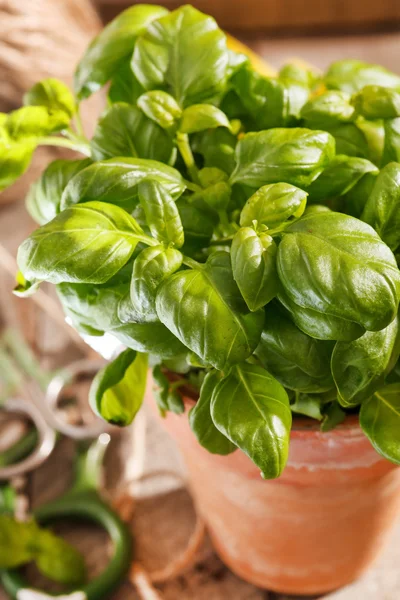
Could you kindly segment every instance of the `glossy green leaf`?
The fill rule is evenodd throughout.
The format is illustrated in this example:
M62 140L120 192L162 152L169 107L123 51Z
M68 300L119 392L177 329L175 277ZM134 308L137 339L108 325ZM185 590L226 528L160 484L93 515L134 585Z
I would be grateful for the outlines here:
M129 425L135 417L142 404L146 386L148 362L146 354L142 354L128 348L120 354L116 359L97 373L92 383L89 396L89 400L92 408L96 413L108 422L120 426Z
M134 263L130 291L131 300L136 312L143 321L157 321L158 319L155 306L156 292L161 283L181 267L183 258L181 253L177 250L173 248L166 248L163 246L153 246L145 249L139 254Z
M386 376L398 359L400 352L400 332L399 321L397 316L391 324L381 331L367 332L357 340L350 342L338 342L335 346L332 356L332 372L338 392L338 401L345 407L356 406L368 398L376 391L384 385Z
M316 202L343 195L350 191L360 180L366 173L371 173L378 174L378 169L374 164L366 159L341 155L337 155L316 180L308 187L309 201Z
M400 420L400 384L394 383L381 389L363 403L361 407L360 416L360 424L364 432L378 453L396 464L400 464L400 446L399 442Z
M338 91L328 91L311 99L308 103L304 105L301 111L301 116L305 126L314 129L328 129L348 122L352 120L354 112L354 108L350 103L350 95L344 92Z
M184 109L179 127L180 132L189 134L199 132L207 129L221 127L226 127L230 130L230 123L226 115L218 108L210 104L195 104Z
M279 287L279 281L276 266L277 247L272 237L266 233L258 235L252 227L242 227L234 236L231 249L231 256L233 276L248 307L252 311L256 311L270 302L277 294Z
M300 330L313 338L321 340L335 340L350 341L358 338L366 331L360 324L308 308L303 307L298 305L289 298L281 288L278 294L279 300L287 310L291 318Z
M157 294L156 305L158 317L178 339L207 363L220 370L246 359L252 354L259 342L264 318L263 312L249 313L233 278L229 254L225 252L217 252L209 257L205 266L177 273L168 278L160 287Z
M161 242L173 244L178 247L182 246L184 242L184 233L182 224L178 209L172 197L166 189L159 183L155 181L150 180L139 183L139 199L146 216L146 220L153 236Z
M246 116L250 119L253 130L259 130L285 126L294 123L299 116L300 110L308 99L309 89L303 85L286 79L279 80L275 78L270 78L260 75L250 67L239 70L232 79L232 85L246 112Z
M345 194L343 198L344 204L343 203L345 213L355 217L360 218L365 206L375 184L376 178L379 171L378 173L372 172L368 173L361 178L358 183Z
M300 393L296 393L295 397L295 401L291 403L290 407L293 412L322 422L323 416L321 410L323 405L322 404L319 395L315 394Z
M182 198L176 203L179 213L184 231L185 241L182 251L187 254L192 254L208 245L213 234L218 218L216 219L214 214L210 212L205 202L200 202L190 203L186 200Z
M36 142L40 138L59 131L65 128L66 124L65 114L59 111L53 112L43 106L25 106L10 113L3 126L11 139L18 142L27 143L31 137L31 143L35 138Z
M182 414L184 411L184 404L182 398L177 390L173 388L174 382L171 382L162 370L160 365L157 365L153 370L153 379L156 385L153 389L153 393L159 410L162 417L164 417L168 411L177 414Z
M400 160L400 117L395 119L390 119L386 120L384 126L385 130L385 134L384 147L381 164L382 167L392 161L399 162Z
M71 320L75 328L90 335L101 335L105 332L112 334L124 345L139 352L148 353L165 358L171 358L184 353L186 349L176 337L163 325L159 322L144 323L140 321L139 316L130 303L129 278L124 283L97 287L93 285L64 283L57 286L57 291L66 314Z
M49 78L36 83L24 96L24 104L27 106L43 106L47 108L51 115L56 115L60 120L60 124L67 127L76 110L76 105L74 97L70 90L62 81L53 78Z
M28 140L20 142L16 142L12 140L4 129L0 127L0 192L13 184L29 167L36 144L34 140Z
M367 142L368 150L367 158L377 165L381 164L384 149L385 139L385 134L384 121L379 119L373 120L366 119L360 116L357 120L357 127L363 134Z
M352 98L352 103L358 113L368 119L392 119L400 116L400 93L393 89L376 85L367 85Z
M170 162L173 152L173 143L171 137L158 125L151 120L138 108L124 103L116 103L111 106L99 121L91 141L92 158L97 161L111 159L117 156L141 158L146 158L166 163Z
M242 363L233 367L228 374L217 385L212 398L211 411L213 421L219 431L241 449L259 467L264 478L271 479L280 476L285 466L288 455L290 429L292 420L288 397L283 387L264 369L257 365Z
M347 415L346 414L337 401L335 401L324 407L323 413L323 417L320 428L323 433L330 431L340 424L344 421Z
M75 74L74 84L76 93L80 99L84 99L99 89L110 80L116 71L132 53L138 35L145 31L152 21L159 18L169 12L160 6L140 4L131 7L124 11L103 29L101 33L92 41L78 65Z
M38 533L38 527L34 521L20 522L9 516L1 514L0 517L0 569L6 569L15 568L32 561L35 557L35 544L33 543Z
M138 100L145 90L144 89L133 74L130 64L130 56L129 59L124 61L118 69L113 73L108 94L108 99L111 104L121 102L136 105Z
M327 129L334 138L336 143L336 153L342 155L352 156L364 158L370 158L370 154L367 139L363 132L353 123L345 123L327 128Z
M203 132L194 136L193 149L203 157L205 167L216 167L222 170L228 174L231 174L235 166L235 150L237 143L237 138L226 128L218 128Z
M358 323L369 330L376 331L386 327L394 318L397 312L400 292L400 273L392 253L371 227L352 217L335 212L310 214L288 226L279 245L277 262L279 276L286 293L291 300L302 307Z
M395 252L400 246L400 163L391 163L382 169L376 179L375 184L362 212L361 219L373 227L377 232L383 241Z
M334 139L327 132L296 128L291 129L277 128L257 133L248 133L239 141L236 151L236 167L231 177L231 183L241 183L257 189L266 184L284 182L301 187L310 185L333 159L335 151Z
M78 550L63 539L46 530L41 530L39 535L36 539L36 544L38 548L35 562L37 567L41 574L50 579L59 583L71 586L80 586L86 581L87 575L84 557Z
M61 198L64 190L67 185L72 178L83 169L92 164L90 159L72 161L60 159L52 162L47 168L42 175L30 188L26 200L26 206L29 213L36 222L40 225L44 225L53 219L60 211Z
M175 99L169 94L161 90L155 90L144 93L140 96L137 102L137 104L146 116L151 119L161 127L167 130L174 130L177 126L178 122L182 115L182 111Z
M73 206L65 210L47 224L34 231L21 245L18 252L18 266L27 280L44 280L53 283L67 282L90 283L104 283L120 270L130 257L140 239L142 231L133 218L118 207L98 202L85 203L87 204Z
M210 99L223 90L227 78L228 56L225 36L212 17L203 14L191 6L186 5L159 19L148 27L146 33L140 36L135 46L132 62L133 72L146 90L163 89L173 95L180 106L186 106Z
M307 192L289 184L281 183L267 185L262 187L248 199L241 213L240 220L241 227L245 226L250 227L255 220L260 225L265 225L271 228L275 227L286 221L291 217L296 218L300 217L303 213L307 202Z
M256 350L256 354L262 364L284 387L301 392L312 393L322 392L331 389L334 385L330 369L330 360L333 347L332 343L315 339L305 334L280 311L274 305L269 305L266 310L266 319L259 346Z
M224 435L215 426L211 416L211 403L213 394L217 385L221 378L220 374L216 371L211 371L206 376L200 391L200 395L194 407L190 410L189 417L190 426L200 445L213 454L227 455L236 450L236 446Z
M61 202L61 209L71 206L80 202L99 201L118 205L131 212L139 202L138 193L138 186L140 182L149 179L160 183L175 200L184 192L186 186L179 171L160 162L136 158L118 158L96 163L86 168L73 178L64 191Z
M341 90L350 94L357 92L368 85L377 85L393 89L400 88L400 77L381 66L364 62L360 60L350 60L346 59L332 63L325 77L325 83L328 88Z

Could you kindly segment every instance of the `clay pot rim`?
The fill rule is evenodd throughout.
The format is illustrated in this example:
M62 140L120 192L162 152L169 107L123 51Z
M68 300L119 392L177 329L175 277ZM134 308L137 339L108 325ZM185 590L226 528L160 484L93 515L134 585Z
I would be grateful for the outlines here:
M323 436L326 438L330 436L364 436L359 423L359 414L352 414L346 416L344 421L333 429L327 432L321 432L320 427L320 422L314 419L303 416L294 416L291 431L297 437L311 433ZM187 409L190 409L198 399L199 394L192 385L188 384L181 387L182 396ZM170 380L175 381L183 376L168 370L167 375Z

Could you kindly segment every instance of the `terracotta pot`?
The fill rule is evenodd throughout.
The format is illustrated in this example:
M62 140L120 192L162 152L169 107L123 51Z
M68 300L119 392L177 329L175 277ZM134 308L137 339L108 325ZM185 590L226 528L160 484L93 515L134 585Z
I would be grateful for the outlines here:
M239 450L226 457L211 455L199 445L189 426L187 415L178 416L169 414L163 423L180 447L188 469L189 479L197 505L207 523L214 546L222 559L236 574L259 587L289 594L320 594L336 589L354 580L367 568L380 552L400 511L400 470L377 454L359 428L357 417L350 417L345 423L328 433L321 433L316 423L306 419L295 420L291 438L290 457L284 474L277 480L265 481L261 479L259 471L246 455ZM187 411L194 403L193 399L185 397ZM148 397L152 397L151 381L148 387Z

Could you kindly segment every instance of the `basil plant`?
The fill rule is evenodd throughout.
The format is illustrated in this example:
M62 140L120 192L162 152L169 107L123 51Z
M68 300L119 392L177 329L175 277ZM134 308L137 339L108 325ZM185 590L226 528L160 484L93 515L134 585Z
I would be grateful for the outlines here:
M400 465L400 331L398 315L400 280L400 77L381 67L354 60L335 62L323 76L296 65L287 65L273 78L257 74L246 57L229 49L226 37L214 20L188 5L172 12L153 5L137 5L120 14L90 45L76 69L74 94L59 80L48 79L37 84L24 96L24 107L0 117L0 186L5 189L25 171L37 145L67 146L83 157L52 162L31 189L27 199L28 210L40 227L19 247L18 295L34 293L42 281L54 283L66 313L78 331L93 335L113 334L127 348L94 379L90 397L95 410L107 421L121 426L130 424L141 406L149 364L158 388L157 401L161 413L183 413L182 385L197 389L199 398L188 419L198 442L211 452L226 455L239 449L246 453L268 479L280 476L287 460L292 414L319 420L323 432L333 428L350 413L359 413L361 427L379 453ZM80 103L107 84L108 104L90 141L84 135L79 115Z

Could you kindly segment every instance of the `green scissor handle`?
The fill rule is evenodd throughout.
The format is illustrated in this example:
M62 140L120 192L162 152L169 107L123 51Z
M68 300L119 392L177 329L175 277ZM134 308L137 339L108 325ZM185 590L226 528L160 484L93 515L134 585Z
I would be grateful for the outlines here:
M109 534L114 546L114 554L105 570L97 577L79 590L87 600L100 600L104 598L109 598L111 593L121 582L129 571L132 557L132 541L130 531L115 512L101 498L95 487L99 465L105 450L98 441L88 451L80 462L78 468L78 476L74 487L61 498L40 507L32 514L40 525L45 525L60 519L81 519L90 521L100 526ZM1 581L6 591L14 600L18 600L22 590L30 589L29 585L19 572L15 570L8 570L2 572ZM47 595L49 598L58 596ZM60 595L65 597L65 593Z

